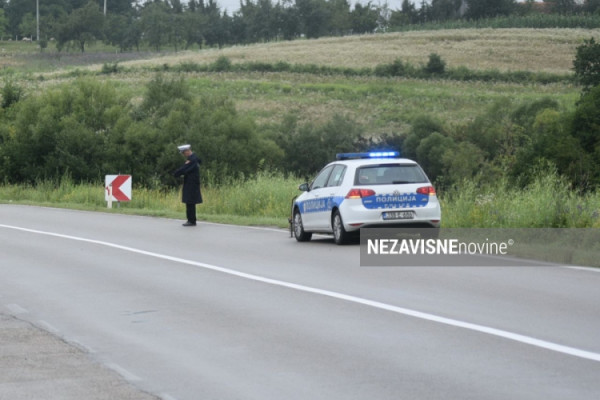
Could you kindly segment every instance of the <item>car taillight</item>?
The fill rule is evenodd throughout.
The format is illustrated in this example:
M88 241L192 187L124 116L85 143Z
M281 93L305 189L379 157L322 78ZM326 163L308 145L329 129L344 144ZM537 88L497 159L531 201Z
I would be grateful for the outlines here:
M355 199L362 198L375 195L375 191L370 189L351 189L348 193L345 198L348 199Z
M417 193L425 195L436 195L436 192L434 187L432 186L424 186L426 187L421 187L416 190Z

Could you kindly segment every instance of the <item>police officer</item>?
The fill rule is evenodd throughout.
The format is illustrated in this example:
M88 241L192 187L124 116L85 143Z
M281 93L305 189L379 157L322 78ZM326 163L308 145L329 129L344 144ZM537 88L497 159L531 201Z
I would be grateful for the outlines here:
M185 226L196 226L196 204L199 204L203 202L200 188L200 180L199 165L202 161L191 151L191 145L188 144L179 146L178 147L179 152L187 159L184 164L174 172L175 177L183 176L182 202L186 204L186 210L187 222L182 225Z

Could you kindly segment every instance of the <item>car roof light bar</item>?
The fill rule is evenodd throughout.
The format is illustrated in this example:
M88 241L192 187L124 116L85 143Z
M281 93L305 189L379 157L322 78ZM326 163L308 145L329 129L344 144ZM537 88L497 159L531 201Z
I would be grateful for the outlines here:
M399 151L374 151L372 152L346 153L340 153L336 154L336 159L339 160L355 159L376 158L398 158L400 155Z

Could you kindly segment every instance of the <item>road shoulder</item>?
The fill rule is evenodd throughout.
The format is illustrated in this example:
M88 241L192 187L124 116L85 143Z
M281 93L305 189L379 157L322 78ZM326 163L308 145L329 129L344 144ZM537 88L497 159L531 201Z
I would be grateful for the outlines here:
M119 399L126 400L153 400L157 398L138 389L114 371L93 360L88 353L52 334L15 317L0 313L0 386L0 400L6 399L17 400L25 399L68 400L74 399L99 400Z

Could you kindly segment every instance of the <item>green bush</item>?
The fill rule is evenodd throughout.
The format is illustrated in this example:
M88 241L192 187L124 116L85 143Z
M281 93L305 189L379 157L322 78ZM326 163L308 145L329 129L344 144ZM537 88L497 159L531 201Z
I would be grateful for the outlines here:
M143 101L138 111L140 113L137 118L142 119L156 114L157 117L164 116L177 100L183 100L187 102L191 101L192 96L189 87L182 77L169 79L164 78L163 74L159 74L146 85L146 92Z
M380 64L376 66L373 73L377 76L389 77L393 77L404 76L406 73L406 69L407 69L401 59L397 58L393 63L389 64Z
M572 121L572 136L577 139L581 147L590 159L589 161L587 174L589 178L585 187L594 187L600 185L600 89L600 85L591 89L586 93L582 97L578 103Z
M232 68L232 64L230 59L224 56L220 56L216 61L209 66L209 70L211 71L218 72L227 72L231 70Z
M420 142L416 150L416 159L432 181L434 181L443 176L445 172L444 155L449 152L453 153L455 145L453 140L450 138L445 136L438 132L433 132Z
M101 74L114 74L119 72L119 70L118 63L116 62L114 63L104 63L101 70Z
M404 157L415 159L417 158L417 149L421 142L431 134L435 132L441 133L445 133L446 130L441 122L433 117L426 115L422 115L416 117L412 122L410 131L403 143L402 152Z
M429 56L428 62L424 68L424 72L428 74L435 75L440 75L444 74L446 67L446 63L441 57L441 56L435 53L431 53Z
M362 128L349 118L341 115L335 115L332 120L322 125L317 125L310 123L300 125L296 116L290 114L286 116L283 123L279 126L276 140L278 145L283 149L285 156L285 164L283 168L287 171L308 178L320 170L326 163L333 161L336 153L357 151L360 147L360 140L362 133Z
M16 84L10 79L5 79L4 84L0 92L2 98L1 107L5 109L20 101L24 94L24 91L22 87Z
M593 37L591 39L585 40L583 44L577 47L575 58L573 62L575 74L578 80L584 87L587 90L593 87L600 85L600 43L596 43Z

